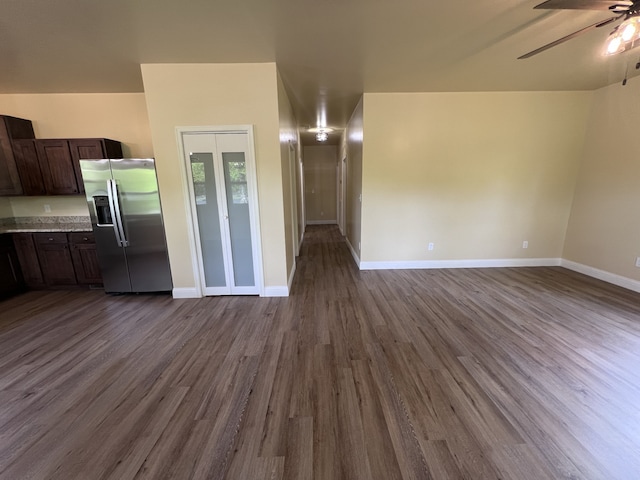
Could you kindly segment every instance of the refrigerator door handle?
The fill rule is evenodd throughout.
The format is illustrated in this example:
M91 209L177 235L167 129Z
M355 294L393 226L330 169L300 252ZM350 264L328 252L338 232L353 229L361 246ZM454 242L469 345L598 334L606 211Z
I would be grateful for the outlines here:
M129 246L129 242L127 240L124 232L124 228L119 203L119 199L117 185L116 181L112 179L109 181L111 186L110 192L113 203L113 207L114 227L118 227L117 228L119 232L118 237L120 246L125 247Z
M112 225L118 246L122 247L123 246L119 228L118 229L117 220L113 194L112 189L112 184L113 180L109 179L107 181L107 190L110 212L111 210Z

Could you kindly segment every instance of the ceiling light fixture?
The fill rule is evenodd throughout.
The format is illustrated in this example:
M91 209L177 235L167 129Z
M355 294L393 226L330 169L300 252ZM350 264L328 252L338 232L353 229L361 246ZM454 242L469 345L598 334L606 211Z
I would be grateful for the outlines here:
M315 127L311 128L308 128L307 131L312 133L316 133L316 140L320 142L323 142L328 140L328 134L334 131L332 130L334 129L327 127Z
M640 45L640 18L639 13L634 13L633 15L627 18L612 32L607 41L605 55L615 55L632 49Z

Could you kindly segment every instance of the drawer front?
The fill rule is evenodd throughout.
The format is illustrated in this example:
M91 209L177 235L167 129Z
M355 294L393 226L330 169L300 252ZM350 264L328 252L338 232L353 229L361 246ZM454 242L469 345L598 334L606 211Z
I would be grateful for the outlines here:
M40 245L45 244L61 244L68 243L67 234L65 233L57 233L59 232L53 233L35 233L34 236L35 242Z
M78 232L74 233L69 233L69 242L72 244L95 244L95 238L93 233L85 232Z

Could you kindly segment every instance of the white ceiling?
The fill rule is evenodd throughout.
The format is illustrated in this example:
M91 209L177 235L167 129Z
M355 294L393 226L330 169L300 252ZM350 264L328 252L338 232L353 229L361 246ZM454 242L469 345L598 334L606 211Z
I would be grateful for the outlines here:
M313 125L324 108L328 125L343 128L362 92L549 90L589 90L622 80L627 59L633 71L638 56L603 57L603 43L612 26L597 29L529 59L517 60L518 56L608 16L607 12L532 10L540 0L461 0L451 3L422 0L30 0L3 0L0 10L0 93L135 92L143 91L140 63L198 63L277 62L301 125Z

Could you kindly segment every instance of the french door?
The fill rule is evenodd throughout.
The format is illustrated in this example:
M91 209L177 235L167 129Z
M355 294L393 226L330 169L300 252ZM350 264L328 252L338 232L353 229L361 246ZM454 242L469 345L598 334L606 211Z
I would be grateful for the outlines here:
M256 202L255 167L249 148L248 133L181 132L188 182L195 241L199 265L199 276L201 291L206 295L227 295L260 294L258 235Z

